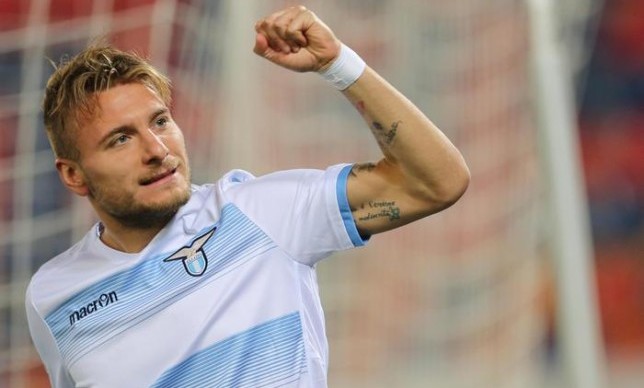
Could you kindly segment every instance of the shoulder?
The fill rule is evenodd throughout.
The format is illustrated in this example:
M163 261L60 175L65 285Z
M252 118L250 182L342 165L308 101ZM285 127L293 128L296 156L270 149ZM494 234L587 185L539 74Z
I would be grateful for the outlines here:
M225 195L231 191L237 191L241 188L247 187L251 183L257 180L257 177L251 173L247 171L239 169L235 169L228 172L221 177L215 184L218 191L224 195Z
M262 192L265 193L273 188L278 190L299 185L309 185L315 182L321 183L325 182L333 184L337 181L344 171L348 171L349 164L337 164L329 167L323 170L310 168L280 170L256 177L252 174L243 170L232 170L224 175L217 183L219 189L225 193L231 191L236 194L246 191L251 191L261 188Z
M330 204L337 203L338 193L345 193L346 177L352 165L344 164L337 164L324 169L298 169L280 170L256 177L252 174L242 170L233 170L223 176L216 184L221 207L230 204L234 205L248 215L269 213L273 216L276 211L300 207L306 207L323 202Z
M49 260L45 263L33 274L28 285L27 292L27 302L35 307L43 307L43 304L48 305L47 301L53 298L60 293L64 293L71 288L75 282L73 273L79 273L75 269L82 265L82 259L85 248L87 238L87 234L84 238L68 249ZM93 228L88 234L94 232Z
M61 272L65 272L69 267L74 265L80 258L87 242L88 234L94 232L96 227L93 227L82 239L63 252L55 256L43 264L35 273L32 277L31 283L36 283L45 281L49 278L58 276Z

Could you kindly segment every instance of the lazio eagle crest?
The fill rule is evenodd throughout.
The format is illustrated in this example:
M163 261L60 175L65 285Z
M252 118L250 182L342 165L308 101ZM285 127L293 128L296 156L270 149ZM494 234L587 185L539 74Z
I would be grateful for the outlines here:
M215 228L194 240L189 246L184 246L172 255L164 260L164 262L168 262L178 260L182 260L185 270L192 276L198 277L204 273L208 264L208 259L203 249L204 245L214 233L216 229Z

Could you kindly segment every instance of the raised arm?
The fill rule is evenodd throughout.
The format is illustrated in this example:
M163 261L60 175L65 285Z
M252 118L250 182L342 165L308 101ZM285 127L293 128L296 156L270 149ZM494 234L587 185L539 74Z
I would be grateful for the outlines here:
M359 231L364 236L390 230L449 207L463 194L469 183L469 171L460 153L441 131L416 107L410 101L367 66L364 71L343 93L356 108L368 124L383 153L383 158L377 162L356 164L351 171L347 185L347 195ZM338 58L342 46L331 30L310 11L302 7L292 7L273 14L257 22L255 52L274 63L295 71L311 71L324 72Z
M376 163L362 163L354 166L348 181L348 197L359 231L363 234L379 233L405 224L449 207L463 194L469 183L469 171L460 153L436 126L406 98L368 67L356 82L343 92L367 122L383 153L384 157Z

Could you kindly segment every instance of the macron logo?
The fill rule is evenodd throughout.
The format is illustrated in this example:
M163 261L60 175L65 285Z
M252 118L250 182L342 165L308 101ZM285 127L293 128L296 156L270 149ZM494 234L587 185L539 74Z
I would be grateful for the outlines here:
M70 327L71 326L78 321L97 311L106 307L118 301L118 297L116 291L110 291L112 292L102 294L96 299L84 306L79 309L72 312L69 316Z

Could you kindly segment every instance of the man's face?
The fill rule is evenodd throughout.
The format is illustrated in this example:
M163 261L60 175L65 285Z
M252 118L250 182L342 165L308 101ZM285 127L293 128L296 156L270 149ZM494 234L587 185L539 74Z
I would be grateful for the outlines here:
M181 130L173 120L168 108L155 92L142 84L132 83L113 87L98 94L98 108L94 118L80 123L77 140L77 146L81 154L78 165L85 188L79 194L88 196L102 221L113 220L124 226L142 228L163 226L190 197L190 175L184 140Z

